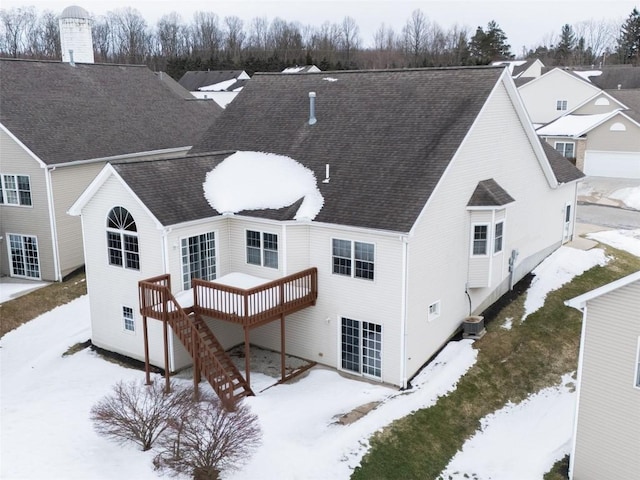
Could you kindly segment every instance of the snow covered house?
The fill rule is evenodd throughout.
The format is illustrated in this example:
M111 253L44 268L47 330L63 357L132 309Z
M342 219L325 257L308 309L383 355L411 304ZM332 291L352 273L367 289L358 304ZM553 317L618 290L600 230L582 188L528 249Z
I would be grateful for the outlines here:
M584 71L582 76L571 70L560 68L553 68L537 78L519 86L518 90L532 123L537 127L549 123L571 111L600 92L601 89L587 80Z
M250 77L244 70L208 70L206 71L187 71L180 79L178 83L190 92L194 97L202 99L213 99L220 107L224 108L231 103L246 84Z
M1 82L0 87L0 251L0 275L57 281L84 264L81 224L79 219L66 215L67 210L109 160L174 157L185 153L222 110L212 103L185 100L173 92L147 67L135 66L0 59Z
M565 304L583 311L583 320L578 372L577 402L572 451L570 458L570 478L574 480L597 480L605 478L636 478L640 468L640 443L638 439L640 428L640 317L640 271L569 300Z
M602 90L561 117L537 129L537 133L563 155L574 160L577 167L587 175L624 178L640 178L640 104L640 90L614 90L607 92Z
M223 350L245 342L302 357L353 374L406 388L413 375L460 327L465 317L482 312L548 255L572 237L577 181L583 175L553 148L543 146L529 122L511 78L505 68L479 67L300 74L256 74L240 96L226 108L212 131L184 158L134 162L110 162L69 211L82 216L94 344L139 359L145 358L145 343L151 363L164 366L163 325L169 325L165 355L172 372L190 364L195 351L202 371L222 396L248 393L215 382L242 383L238 372L227 373Z

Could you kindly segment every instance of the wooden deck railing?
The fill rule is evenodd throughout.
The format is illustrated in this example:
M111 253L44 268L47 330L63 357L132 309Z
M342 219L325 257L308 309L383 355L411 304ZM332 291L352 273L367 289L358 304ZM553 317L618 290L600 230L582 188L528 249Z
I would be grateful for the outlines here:
M287 315L315 304L318 292L316 268L312 268L248 289L239 288L213 282L196 279L192 281L194 296L194 311L199 314L240 324L246 327L253 326L276 319L282 315Z
M197 314L190 316L191 308L183 310L171 293L169 274L143 280L139 282L140 307L141 314L148 317L166 321L178 337L194 360L194 365L209 382L216 393L226 407L232 408L237 399L246 395L253 395L250 387L235 366L206 324Z

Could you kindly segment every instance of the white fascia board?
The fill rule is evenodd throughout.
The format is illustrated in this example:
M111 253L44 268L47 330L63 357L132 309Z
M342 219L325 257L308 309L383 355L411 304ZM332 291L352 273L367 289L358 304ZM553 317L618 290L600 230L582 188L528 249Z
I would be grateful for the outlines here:
M66 213L73 216L80 216L84 207L111 176L117 179L122 185L154 222L158 230L163 230L166 228L161 223L116 171L111 164L106 164L77 200L76 200Z
M564 302L567 306L582 310L585 306L587 302L617 289L623 287L640 280L640 271L634 273L622 278L600 287L568 300Z
M13 140L31 157L38 163L41 168L46 168L47 164L44 162L33 152L21 141L7 128L0 122L0 128Z

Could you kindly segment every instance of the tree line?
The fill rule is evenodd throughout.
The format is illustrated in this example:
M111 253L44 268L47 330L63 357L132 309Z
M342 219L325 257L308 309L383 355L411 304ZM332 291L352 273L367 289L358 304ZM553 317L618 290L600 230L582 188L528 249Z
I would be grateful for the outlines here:
M474 30L456 25L446 30L432 20L421 10L414 10L399 32L382 23L373 36L372 46L364 47L359 27L354 19L347 16L339 22L326 22L317 27L277 18L256 17L247 23L235 16L220 17L213 12L197 11L188 23L175 11L161 17L154 26L150 26L136 9L128 7L92 19L92 31L96 62L145 64L157 71L165 71L177 79L187 70L242 69L251 74L256 71L280 71L288 66L314 64L323 70L400 68L440 66L485 65L494 61L515 59L507 36L496 21L490 21L485 27L479 26ZM622 24L610 21L589 21L563 26L559 37L550 36L539 45L519 54L519 58L539 58L547 65L597 65L604 63L640 63L640 15L636 8ZM58 16L49 10L39 14L33 6L0 10L0 55L6 57L57 60L61 58Z

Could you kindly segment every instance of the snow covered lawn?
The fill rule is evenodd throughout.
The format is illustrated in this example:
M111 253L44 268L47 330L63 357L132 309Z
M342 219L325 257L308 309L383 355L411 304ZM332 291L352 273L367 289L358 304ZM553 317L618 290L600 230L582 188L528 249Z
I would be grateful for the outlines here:
M90 337L88 300L85 296L45 314L2 337L0 344L1 389L0 394L0 416L2 420L0 451L0 477L4 479L150 479L161 478L152 468L153 451L143 453L135 445L122 447L96 435L88 418L91 406L111 390L112 385L120 380L141 379L144 374L106 361L89 350L62 357L69 346L86 340ZM413 380L413 390L402 392L381 385L345 379L332 370L317 368L295 383L273 387L246 401L258 416L263 430L263 444L243 469L225 475L224 479L347 479L368 448L368 440L374 432L415 410L433 405L438 397L455 388L457 382L475 362L477 353L469 340L449 343L436 359ZM541 391L517 405L510 404L483 419L482 428L452 460L446 471L453 478L473 478L490 480L536 479L569 450L575 396L569 379L565 377L559 385ZM564 246L540 266L527 298L531 313L543 303L547 293L586 269L605 261L601 248L579 253ZM599 233L597 240L640 254L640 230ZM342 414L368 402L382 402L377 408L349 426L335 423ZM251 376L257 390L272 381L256 373ZM562 282L555 281L560 271L564 273Z

